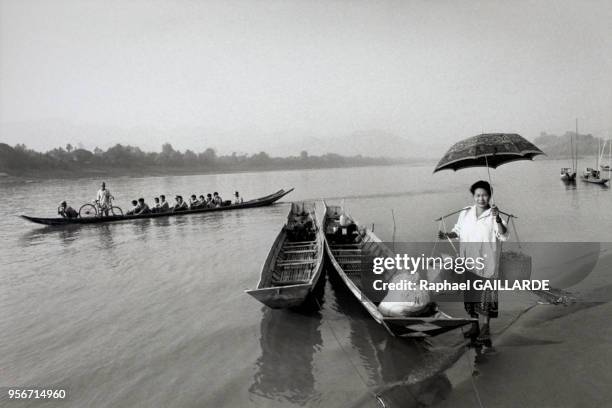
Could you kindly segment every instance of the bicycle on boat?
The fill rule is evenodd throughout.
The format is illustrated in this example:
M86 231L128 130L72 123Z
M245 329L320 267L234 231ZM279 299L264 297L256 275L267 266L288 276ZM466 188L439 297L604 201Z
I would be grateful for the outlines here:
M79 210L79 218L88 218L108 216L123 216L123 212L121 208L117 206L112 205L112 197L109 204L110 205L100 205L99 200L95 200L91 203L88 203L81 206Z

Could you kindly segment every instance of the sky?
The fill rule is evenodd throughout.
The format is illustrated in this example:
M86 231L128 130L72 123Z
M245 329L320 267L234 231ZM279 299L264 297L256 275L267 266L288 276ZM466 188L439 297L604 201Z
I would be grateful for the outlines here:
M165 140L182 149L254 152L265 149L275 154L319 145L331 149L350 145L353 135L370 134L383 145L405 138L404 153L436 156L460 139L484 132L516 132L532 139L541 132L562 133L573 128L577 117L582 131L605 137L612 135L612 2L608 0L419 1L247 0L242 1L36 0L0 0L0 143L22 143L42 151L64 143L104 147L121 142L157 151ZM365 148L375 155L375 143Z

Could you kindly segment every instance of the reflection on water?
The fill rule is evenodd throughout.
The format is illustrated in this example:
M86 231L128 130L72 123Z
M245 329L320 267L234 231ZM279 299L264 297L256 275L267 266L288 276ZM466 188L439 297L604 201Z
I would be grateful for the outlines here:
M36 228L28 231L21 235L20 238L21 243L25 246L43 244L51 236L57 237L62 243L62 245L67 246L73 243L78 239L81 226L77 225L68 225L62 228L48 227Z
M344 285L334 272L329 272L329 278L334 294L334 308L347 317L350 325L350 341L353 348L358 352L361 366L365 368L370 389L386 407L412 407L431 406L447 397L453 388L444 371L453 365L465 351L465 347L461 345L450 348L430 348L426 342L409 340L390 336L385 329L374 321Z
M249 389L251 393L282 402L284 401L300 405L305 405L319 398L319 394L315 389L315 383L313 363L314 355L322 346L321 326L322 322L322 316L318 308L322 302L325 276L322 276L318 284L305 305L298 310L276 310L264 307L260 330L261 334L260 341L261 355L256 362L257 370L253 378L253 383Z
M170 217L156 217L158 218L153 218L152 220L155 227L168 227L170 224Z
M102 248L106 250L110 250L115 247L115 243L113 239L113 226L109 224L103 224L96 228L96 233L99 237L99 240Z
M561 180L561 182L565 187L566 190L576 190L576 181L574 180Z

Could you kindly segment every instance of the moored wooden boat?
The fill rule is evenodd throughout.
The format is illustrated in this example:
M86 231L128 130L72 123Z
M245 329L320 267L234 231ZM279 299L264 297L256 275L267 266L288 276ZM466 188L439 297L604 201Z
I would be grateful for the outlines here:
M361 227L347 214L341 206L326 206L322 224L325 235L325 245L326 251L336 272L344 283L375 321L381 325L392 335L402 337L418 338L431 337L468 325L478 325L477 319L469 318L453 318L436 307L432 315L424 317L389 317L382 314L378 308L378 304L366 296L362 287L361 276L364 257L395 257L395 253L385 246L375 234L366 228ZM392 274L385 273L379 276L386 282L390 281ZM344 222L339 221L342 215Z
M577 142L574 146L574 139L573 141L574 136L570 133L570 150L571 162L572 168L566 167L561 168L560 173L560 180L568 182L575 181L577 173L576 168L577 170ZM576 138L578 134L577 119L576 121Z
M43 218L21 215L21 217L31 222L51 226L61 226L77 224L95 224L131 220L177 216L181 216L190 214L212 212L235 210L265 206L272 204L291 192L293 188L286 190L280 190L270 195L236 204L218 207L192 209L183 211L158 213L152 213L140 215L117 215L100 217L80 218L63 218L59 217L53 218Z
M314 204L304 203L293 203L285 224L276 238L263 266L259 282L256 289L245 291L250 295L264 304L272 308L287 308L300 306L304 302L315 286L322 272L324 256L324 238L321 227L316 216Z
M598 168L600 167L600 162L602 158L604 150L600 148L599 143L600 139L598 139L598 150L599 156L597 156L596 164L595 168L589 168L591 167L586 168L581 177L583 181L591 183L600 185L604 185L609 182L610 178L602 177L601 172ZM609 152L612 156L612 150ZM610 173L608 170L608 177ZM605 143L604 146L605 149Z
M603 185L609 182L609 178L604 177L601 177L601 172L598 170L591 168L587 168L582 175L581 178L583 181L595 184Z
M574 181L576 177L576 172L569 168L562 168L560 172L560 179L563 181Z

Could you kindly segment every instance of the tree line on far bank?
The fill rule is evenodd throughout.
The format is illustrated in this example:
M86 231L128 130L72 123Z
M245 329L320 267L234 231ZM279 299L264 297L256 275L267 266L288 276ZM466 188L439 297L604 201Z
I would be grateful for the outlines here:
M549 158L571 157L570 149L572 138L575 151L577 150L579 157L592 157L598 155L600 151L605 145L604 156L607 158L609 146L609 141L603 138L596 137L591 134L579 134L576 138L576 132L568 131L561 136L541 132L539 136L534 139L534 144L547 154Z
M70 144L42 153L28 148L21 143L13 147L0 142L0 172L14 175L50 172L69 172L108 171L125 170L127 176L132 171L158 173L165 170L170 171L194 172L233 171L340 167L396 164L407 163L408 159L393 159L378 157L346 156L330 153L319 156L313 156L304 151L300 152L299 156L281 157L271 157L265 151L250 155L233 153L219 156L214 149L209 148L199 153L189 150L182 152L173 148L168 142L162 146L161 152L146 152L135 146L118 144L105 150L96 148L92 151L81 148L75 148Z

